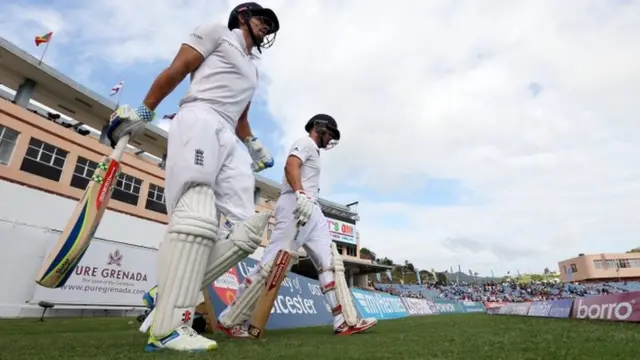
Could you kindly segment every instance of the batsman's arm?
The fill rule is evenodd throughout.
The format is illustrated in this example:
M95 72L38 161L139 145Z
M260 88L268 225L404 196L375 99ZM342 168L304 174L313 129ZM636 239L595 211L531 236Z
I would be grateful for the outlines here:
M248 113L250 108L251 102L249 102L238 120L236 127L236 134L238 138L244 142L248 138L252 138L253 136L251 128L248 119Z
M300 191L304 190L302 186L301 175L301 167L303 163L302 159L296 155L290 154L287 159L285 166L285 176L289 184L294 192Z
M196 71L206 58L213 53L219 44L222 36L222 32L221 25L213 23L198 26L183 43L178 52L169 66L159 74L151 86L143 102L151 111L155 111L158 105L185 79L187 75Z

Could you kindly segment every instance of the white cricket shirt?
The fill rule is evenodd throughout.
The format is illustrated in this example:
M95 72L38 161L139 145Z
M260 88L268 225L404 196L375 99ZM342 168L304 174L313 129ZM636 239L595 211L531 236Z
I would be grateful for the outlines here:
M201 102L209 105L227 122L235 129L238 119L252 98L258 83L258 72L251 56L246 54L246 44L241 30L237 29L231 31L225 26L214 23L208 23L198 27L192 32L184 43L192 47L203 55L205 61L192 73L188 92L180 102L180 105L190 103Z
M306 194L314 198L318 198L320 175L321 170L320 161L320 151L317 145L310 136L306 136L295 141L290 149L289 154L297 157L302 161L301 174L302 187ZM292 193L293 191L288 182L285 174L282 186L281 193Z

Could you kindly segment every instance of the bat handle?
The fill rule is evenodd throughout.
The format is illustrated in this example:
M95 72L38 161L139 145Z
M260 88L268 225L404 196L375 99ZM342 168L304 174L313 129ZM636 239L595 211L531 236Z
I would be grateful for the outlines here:
M130 139L130 135L125 135L120 139L116 145L114 150L111 156L111 158L117 161L120 161L127 147L128 143Z

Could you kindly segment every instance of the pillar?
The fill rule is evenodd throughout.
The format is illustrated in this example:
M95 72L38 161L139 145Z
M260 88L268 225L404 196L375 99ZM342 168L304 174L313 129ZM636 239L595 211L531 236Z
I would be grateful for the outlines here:
M100 143L110 146L110 143L107 137L106 130L108 126L108 123L102 127L99 139Z
M27 78L18 88L14 97L14 103L26 109L27 108L35 90L36 82L32 80Z
M352 288L353 288L354 284L354 280L353 277L354 277L353 273L353 269L349 269L348 271L349 277L348 282L349 280L349 287Z

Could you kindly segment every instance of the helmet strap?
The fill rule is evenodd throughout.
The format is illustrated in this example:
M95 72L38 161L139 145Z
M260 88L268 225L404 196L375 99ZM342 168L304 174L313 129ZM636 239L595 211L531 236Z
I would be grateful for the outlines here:
M328 131L326 124L326 123L320 121L316 121L313 128L316 133L318 137L318 144L319 148L326 148L327 144L325 140L325 135Z
M252 16L250 12L251 11L246 10L241 13L240 16L243 22L246 26L248 30L250 36L254 45L257 49L260 54L262 54L261 49L261 43L258 42L257 38L254 33L250 22Z

